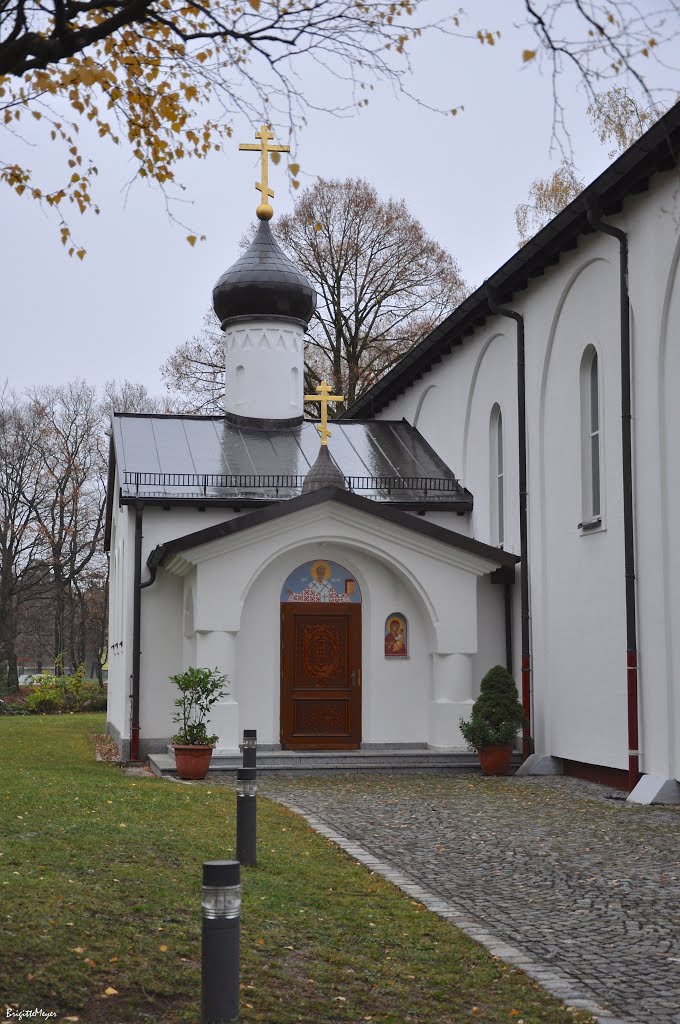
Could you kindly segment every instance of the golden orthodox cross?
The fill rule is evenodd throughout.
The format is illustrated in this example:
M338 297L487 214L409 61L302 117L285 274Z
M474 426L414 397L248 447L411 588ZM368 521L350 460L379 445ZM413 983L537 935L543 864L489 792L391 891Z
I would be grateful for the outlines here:
M320 408L321 422L315 426L319 432L321 439L321 444L327 447L327 438L331 436L331 432L328 428L328 402L344 402L344 396L330 394L332 390L326 381L322 380L323 381L316 387L317 395L305 395L303 400L311 402L320 402Z
M267 125L263 125L260 131L255 133L255 137L261 140L260 144L239 144L239 150L261 152L261 182L257 182L255 188L261 192L261 202L256 209L256 215L261 220L270 220L273 214L273 209L268 200L274 197L274 191L269 188L268 181L268 157L270 153L277 153L290 152L290 146L269 145L270 140L274 139L274 135Z

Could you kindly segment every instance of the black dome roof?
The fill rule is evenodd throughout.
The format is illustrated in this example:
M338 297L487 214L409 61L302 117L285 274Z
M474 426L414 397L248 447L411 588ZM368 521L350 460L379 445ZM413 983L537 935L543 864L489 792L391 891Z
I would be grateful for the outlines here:
M316 293L304 275L294 266L275 241L268 222L262 220L252 243L246 251L219 279L213 290L213 307L221 322L233 317L242 316L271 315L295 318L308 323L316 306Z
M304 481L302 489L302 495L330 485L346 490L345 477L331 456L327 446L321 445L319 453L315 462L308 472Z

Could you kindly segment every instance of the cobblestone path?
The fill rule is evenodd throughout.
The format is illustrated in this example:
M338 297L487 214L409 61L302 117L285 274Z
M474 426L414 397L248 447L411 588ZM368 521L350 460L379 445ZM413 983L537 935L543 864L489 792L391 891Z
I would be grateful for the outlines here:
M487 779L462 773L418 774L339 772L321 775L261 775L260 793L291 802L433 893L446 899L499 938L577 981L580 989L614 1015L641 1024L680 1024L680 810L630 807L612 789L562 778Z

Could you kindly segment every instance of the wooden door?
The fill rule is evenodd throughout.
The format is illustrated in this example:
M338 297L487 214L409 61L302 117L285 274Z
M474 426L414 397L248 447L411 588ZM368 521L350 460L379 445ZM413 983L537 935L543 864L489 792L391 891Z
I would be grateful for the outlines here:
M351 603L315 604L295 602L281 604L281 744L286 749L357 749L361 741L361 605Z

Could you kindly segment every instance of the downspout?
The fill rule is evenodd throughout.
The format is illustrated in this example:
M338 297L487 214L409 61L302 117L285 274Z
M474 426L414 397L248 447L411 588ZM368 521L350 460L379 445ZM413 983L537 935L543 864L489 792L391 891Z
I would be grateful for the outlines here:
M130 757L131 761L139 761L139 738L140 726L139 722L140 688L141 630L141 595L140 590L141 576L143 502L136 501L135 506L134 574L133 591L133 646L132 669L131 706L131 742Z
M132 674L131 711L131 740L130 761L139 761L139 742L140 724L139 720L140 690L141 641L141 590L153 584L155 580L157 566L155 562L150 569L151 574L149 579L142 584L141 579L142 535L143 512L144 506L143 501L136 501L135 507L134 581L133 586L133 651Z
M517 329L517 388L518 410L519 478L520 569L521 641L521 692L525 721L523 728L523 755L525 759L533 752L534 746L531 730L531 660L529 606L529 578L527 512L527 468L526 413L525 346L524 318L519 312L497 305L490 287L486 285L487 301L492 313L514 319Z
M508 583L504 583L504 605L505 627L506 669L512 674L513 668L512 618L512 585Z
M628 279L628 239L624 231L602 221L596 208L590 205L587 209L588 221L593 228L613 237L619 241L621 382L622 469L626 624L627 644L627 709L628 731L628 789L632 792L640 778L639 761L638 674L637 627L635 577L634 525L632 468L631 357L630 310Z

